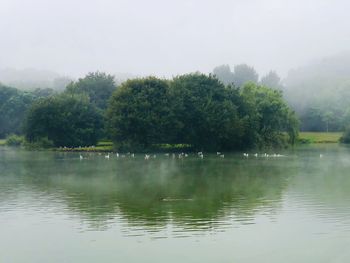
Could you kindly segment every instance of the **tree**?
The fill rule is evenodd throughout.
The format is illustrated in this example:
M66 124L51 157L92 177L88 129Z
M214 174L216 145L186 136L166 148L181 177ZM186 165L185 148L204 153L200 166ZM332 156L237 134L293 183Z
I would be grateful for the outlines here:
M254 68L249 66L245 64L242 64L234 66L233 81L235 86L242 87L245 83L250 82L257 83L258 81L259 76L258 75Z
M93 72L95 73L90 73L83 78L81 78L76 82L72 82L66 86L66 92L73 94L85 94L89 97L91 102L98 108L104 110L108 107L108 101L113 92L116 88L114 76L99 72Z
M270 71L269 73L262 77L260 82L261 84L261 85L269 87L275 89L281 89L282 85L281 84L281 80L277 73L274 71Z
M15 89L10 87L4 86L0 84L0 138L4 138L10 134L22 134L22 125L27 111L31 104L36 100L38 96L31 92L26 92Z
M154 77L148 77L148 78L128 80L121 85L114 93L111 98L109 107L107 111L107 124L110 135L116 146L121 149L146 149L152 147L152 145L162 143L171 143L172 140L170 130L174 128L172 124L173 119L170 105L171 103L169 95L169 85L168 81L159 79Z
M56 147L63 146L71 147L95 145L102 127L102 117L94 106L89 103L89 99L85 96L79 95L72 95L62 94L38 100L32 105L26 118L25 133L26 139L30 142L35 142L43 138L51 140Z
M283 143L284 137L282 132L287 132L289 136L289 141L294 142L297 136L298 130L298 122L295 115L284 101L281 92L262 86L251 83L247 83L242 90L242 95L246 104L248 120L248 131L256 130L257 131L253 134L248 133L250 138L252 138L256 142L257 146L277 146Z
M197 73L185 75L174 78L171 84L171 94L173 103L173 109L177 123L181 123L177 132L178 136L175 142L180 143L191 144L195 149L202 150L238 149L241 145L240 140L243 135L244 130L238 114L237 107L234 103L234 99L237 99L236 95L233 90L226 89L224 85L215 77Z
M232 73L229 65L222 65L214 68L213 73L222 83L226 85L231 84L234 82L234 74Z

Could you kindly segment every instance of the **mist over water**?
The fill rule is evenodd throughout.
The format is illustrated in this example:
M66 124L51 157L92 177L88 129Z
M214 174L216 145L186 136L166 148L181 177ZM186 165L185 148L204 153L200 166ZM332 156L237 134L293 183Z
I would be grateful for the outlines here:
M119 158L113 156L108 160L97 154L85 155L86 159L79 160L79 153L30 152L5 148L0 148L0 222L3 226L0 244L4 249L0 258L5 262L35 262L48 260L58 262L74 258L76 262L93 262L97 260L130 262L137 261L151 262L155 257L168 262L176 262L184 255L188 262L211 262L216 259L250 262L258 258L262 262L327 262L332 259L336 262L346 262L350 257L348 250L350 225L349 194L348 189L350 179L348 175L350 148L334 146L302 147L286 151L283 158L245 157L239 153L226 155L224 159L214 155L206 155L203 160L194 155L181 160L158 155L156 159L144 160L143 156ZM215 246L215 252L207 251ZM64 248L65 253L59 252Z

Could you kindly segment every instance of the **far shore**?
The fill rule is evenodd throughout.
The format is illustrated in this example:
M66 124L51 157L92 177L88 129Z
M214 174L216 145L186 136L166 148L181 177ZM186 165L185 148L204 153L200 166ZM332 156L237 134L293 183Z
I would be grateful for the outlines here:
M299 144L317 144L334 143L338 143L342 135L342 132L300 132L298 140ZM114 150L112 142L108 141L100 141L96 146L86 147L80 147L70 148L66 147L52 148L56 151L71 152L113 152ZM6 139L0 139L0 146L6 146Z

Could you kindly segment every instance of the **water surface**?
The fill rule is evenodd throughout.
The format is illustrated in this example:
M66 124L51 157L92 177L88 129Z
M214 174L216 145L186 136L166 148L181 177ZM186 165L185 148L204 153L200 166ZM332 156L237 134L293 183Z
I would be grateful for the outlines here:
M285 262L350 262L350 149L341 145L294 148L282 153L285 157L245 157L241 154L226 154L224 158L205 154L204 160L193 154L187 158L177 159L160 154L149 160L144 160L143 156L118 158L113 154L109 160L98 154L84 154L85 159L79 160L79 153L36 152L0 147L0 262L209 262Z

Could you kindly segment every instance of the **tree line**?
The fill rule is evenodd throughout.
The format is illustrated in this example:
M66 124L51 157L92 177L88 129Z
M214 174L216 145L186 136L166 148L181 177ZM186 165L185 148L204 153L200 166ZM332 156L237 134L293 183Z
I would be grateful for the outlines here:
M19 120L22 128L11 132L19 133L23 132L28 142L33 143L43 141L57 147L73 147L94 145L102 138L112 140L116 148L122 150L140 150L152 148L165 144L174 145L187 145L197 150L237 150L256 147L273 147L295 142L298 132L298 121L294 113L283 99L281 91L251 82L247 82L238 86L229 83L225 84L214 74L207 75L199 73L181 75L169 80L152 77L131 79L117 86L112 75L96 72L69 84L63 92L43 95L35 97L26 107L23 118Z

